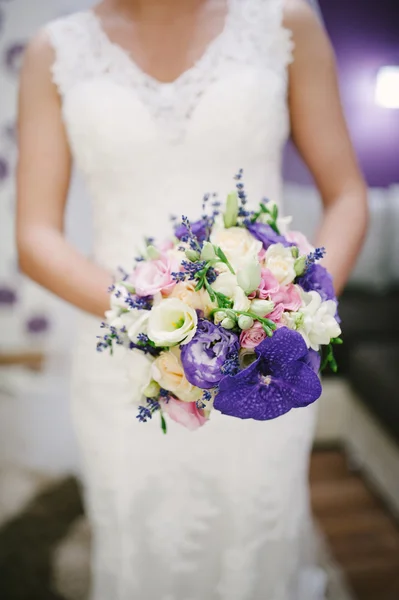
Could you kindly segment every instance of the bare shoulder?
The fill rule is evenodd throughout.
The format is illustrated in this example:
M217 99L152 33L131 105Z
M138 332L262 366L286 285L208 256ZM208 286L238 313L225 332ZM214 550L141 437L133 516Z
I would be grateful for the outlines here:
M308 59L311 52L314 60L317 56L318 60L333 61L333 53L331 45L326 32L323 26L312 8L306 0L285 0L284 13L284 24L292 33L295 44L295 58L298 59L305 55Z
M48 34L45 28L43 28L35 34L28 44L25 50L23 68L24 71L34 69L37 71L48 70L54 59L54 51Z

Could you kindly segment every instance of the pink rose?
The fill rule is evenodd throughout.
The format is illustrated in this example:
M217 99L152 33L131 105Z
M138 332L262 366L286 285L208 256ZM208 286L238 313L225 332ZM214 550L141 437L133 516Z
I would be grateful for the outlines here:
M271 299L271 295L275 293L279 290L279 283L269 269L263 268L261 272L261 282L257 291L257 296L261 299Z
M280 286L278 291L270 294L270 299L277 305L275 306L281 305L285 311L298 311L302 304L301 298L299 293L297 289L294 284L290 284L286 286ZM268 318L274 319L268 315Z
M298 247L300 254L304 255L308 255L309 253L314 251L314 247L310 244L305 235L300 232L296 231L290 231L285 236L288 241L294 243Z
M196 430L205 424L208 420L198 408L196 402L184 402L171 397L168 402L162 402L162 407L165 413L174 421L192 431Z
M171 292L176 283L172 277L171 273L178 270L177 262L168 257L164 257L154 260L141 262L137 266L131 278L131 281L136 290L136 294L140 296L152 296L160 292L167 296Z
M161 254L165 254L168 250L172 250L174 247L173 241L166 239L156 245L156 249L157 248Z
M267 319L271 320L277 324L279 323L284 312L284 308L283 304L277 304L272 312L267 315Z
M256 347L267 337L266 333L263 328L263 327L259 321L255 321L254 325L249 330L243 331L240 336L240 343L241 347L248 349L252 349Z

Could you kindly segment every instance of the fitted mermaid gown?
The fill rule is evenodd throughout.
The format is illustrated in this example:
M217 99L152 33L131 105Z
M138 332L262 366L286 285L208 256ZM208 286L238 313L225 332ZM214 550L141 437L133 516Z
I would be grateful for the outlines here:
M210 422L194 433L170 422L168 435L162 435L158 419L143 425L137 421L137 398L141 380L141 359L120 349L115 356L95 353L100 320L84 314L79 318L79 338L74 353L72 408L82 459L87 509L93 531L92 572L92 599L99 600L320 600L324 597L318 571L312 567L311 521L309 508L308 467L316 408L297 409L272 422L241 421L214 413ZM204 192L218 192L221 198L233 189L233 175L242 167L249 199L255 204L265 196L281 204L282 189L281 170L282 149L290 129L287 102L287 67L292 58L291 35L282 25L283 0L230 0L224 30L208 47L201 59L174 82L166 85L143 73L126 52L108 38L98 17L89 10L50 23L46 29L54 50L53 78L62 100L62 113L75 163L86 180L91 197L94 232L93 260L114 273L117 266L131 268L138 245L146 234L163 239L170 229L169 214L199 217Z

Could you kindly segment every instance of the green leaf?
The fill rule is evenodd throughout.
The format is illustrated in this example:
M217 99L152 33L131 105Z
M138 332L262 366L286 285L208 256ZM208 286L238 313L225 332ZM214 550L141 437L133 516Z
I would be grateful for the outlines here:
M273 335L273 331L269 326L264 323L263 324L263 328L268 337L272 337Z
M232 308L233 304L234 304L233 301L223 294L219 292L215 292L216 299L218 303L218 307L223 309L224 308L228 308L228 309Z
M223 217L224 219L224 224L227 229L231 227L236 226L237 222L238 214L238 196L236 190L228 195L226 203L226 209Z
M198 282L198 283L195 288L195 291L200 291L204 286L204 277L202 277Z
M216 295L215 292L210 285L205 276L203 280L203 281L210 297L210 298L213 303L216 299Z
M161 428L164 434L167 434L167 425L166 421L162 412L160 413L161 417Z

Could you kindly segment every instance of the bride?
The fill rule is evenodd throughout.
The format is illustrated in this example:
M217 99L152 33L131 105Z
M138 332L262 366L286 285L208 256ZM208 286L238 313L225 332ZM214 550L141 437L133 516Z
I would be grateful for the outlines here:
M29 44L22 73L19 122L20 144L17 235L21 268L26 274L62 298L82 309L74 358L72 406L83 461L86 505L93 530L92 600L320 600L325 593L311 554L308 480L308 464L315 416L314 407L296 410L275 421L263 423L216 417L195 434L171 424L169 436L161 436L157 425L137 423L135 401L140 385L140 359L122 353L113 358L95 352L99 323L109 303L107 289L117 266L131 267L138 246L145 235L163 236L170 214L197 216L204 192L229 193L233 175L242 167L249 197L255 202L266 196L281 203L281 154L289 132L312 172L323 199L324 215L316 244L328 247L326 265L333 274L337 293L341 291L359 251L367 220L365 185L355 159L340 106L332 50L318 19L304 0L103 0L96 7L50 23ZM84 174L91 194L94 231L93 255L90 260L80 255L63 236L63 220L72 163Z

